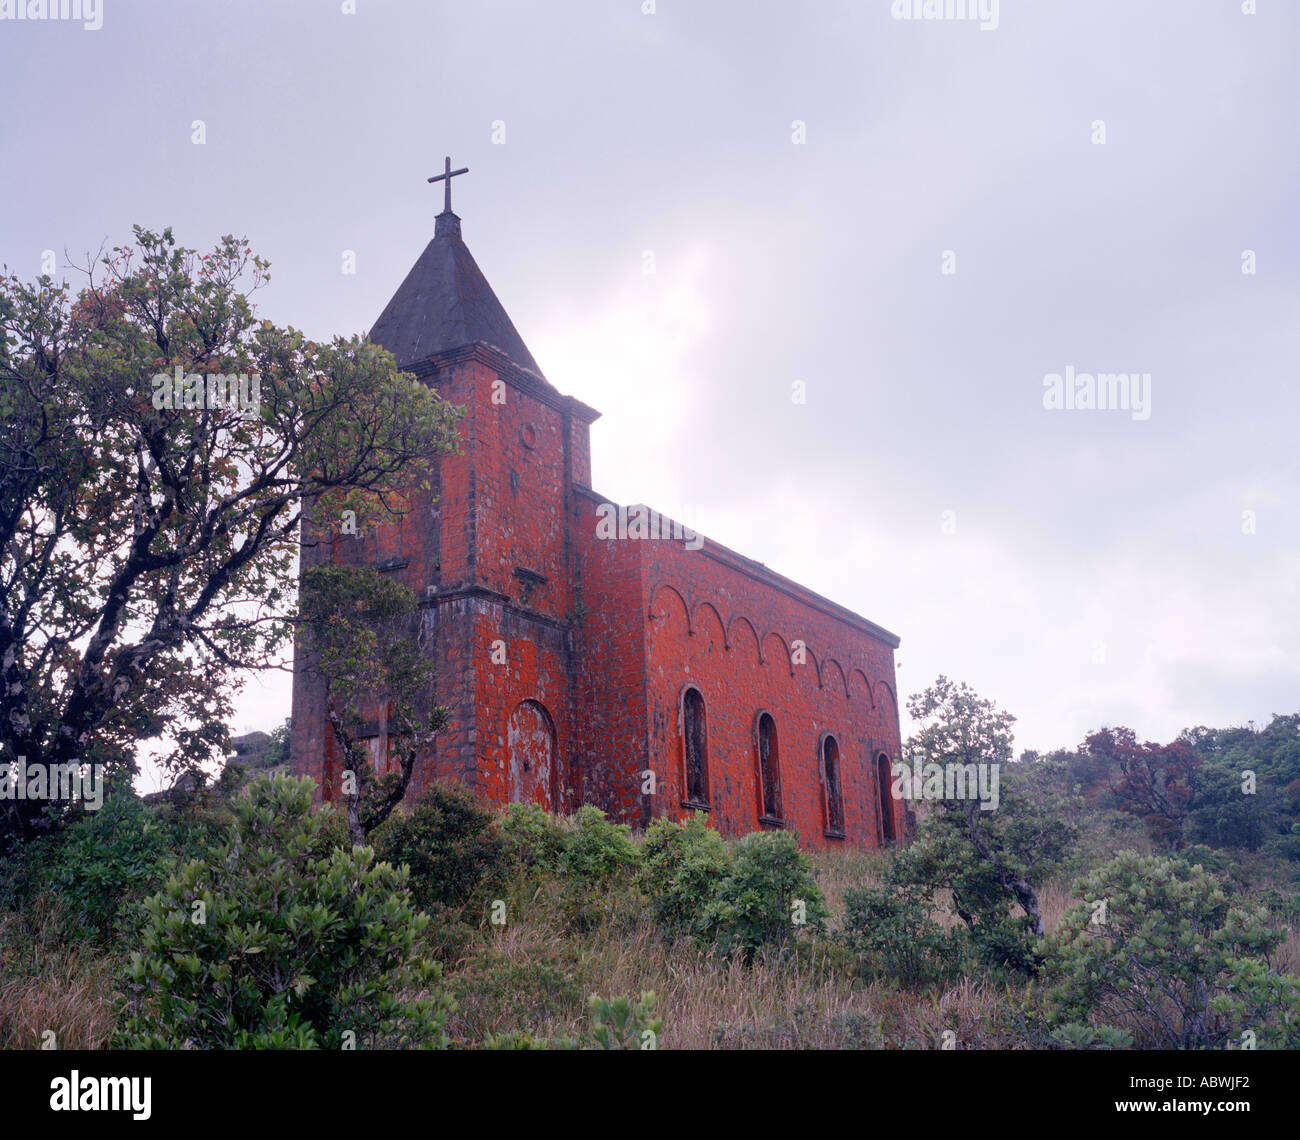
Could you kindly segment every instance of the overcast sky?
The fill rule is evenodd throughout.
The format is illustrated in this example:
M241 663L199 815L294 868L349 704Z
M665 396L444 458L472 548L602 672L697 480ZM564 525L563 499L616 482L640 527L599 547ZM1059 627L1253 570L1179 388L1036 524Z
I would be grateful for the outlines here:
M232 231L273 262L260 314L319 338L367 331L430 237L443 192L425 183L447 154L471 171L453 187L466 242L551 383L604 413L592 430L594 487L614 500L655 506L899 634L899 688L905 697L943 673L968 682L1018 717L1016 748L1073 747L1099 725L1129 724L1141 738L1167 740L1189 725L1230 725L1300 710L1300 223L1300 3L1260 0L1254 16L1233 0L1001 0L990 19L895 20L896 0L556 0L552 3L299 0L102 1L102 23L0 20L0 138L5 156L0 261L30 279L47 249L75 256L129 239L131 224L173 228L183 244L203 248ZM1144 409L1045 408L1045 377L1066 372L1150 375ZM287 713L289 684L252 683L240 700L234 730L270 729Z

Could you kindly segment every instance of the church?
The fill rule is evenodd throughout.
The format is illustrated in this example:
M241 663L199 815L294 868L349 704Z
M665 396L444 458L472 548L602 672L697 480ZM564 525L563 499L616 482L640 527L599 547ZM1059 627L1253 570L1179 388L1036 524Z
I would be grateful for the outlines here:
M902 805L890 792L900 741L893 633L643 505L610 504L594 487L588 437L599 412L550 384L469 252L450 201L451 160L444 171L444 207L430 241L370 331L370 338L394 354L399 366L463 409L460 454L430 457L430 491L398 522L352 538L304 522L301 569L325 562L372 566L411 587L420 602L420 637L436 668L436 702L450 709L449 727L416 763L409 795L434 780L457 780L491 803L529 802L561 814L591 803L636 828L699 811L726 837L763 829L793 829L805 847L885 844L902 835ZM328 725L322 684L299 653L294 662L291 771L313 777L326 800L340 794L339 753ZM382 714L368 728L367 750L377 773L386 770L387 744Z

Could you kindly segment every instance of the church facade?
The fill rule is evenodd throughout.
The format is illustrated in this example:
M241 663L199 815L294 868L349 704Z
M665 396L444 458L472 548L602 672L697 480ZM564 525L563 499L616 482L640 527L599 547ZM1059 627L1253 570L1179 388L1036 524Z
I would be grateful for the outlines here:
M900 740L893 653L900 640L887 630L647 508L610 503L593 488L588 431L599 413L549 384L469 253L448 196L433 238L370 332L404 368L464 409L462 453L430 459L431 489L400 522L356 537L304 523L302 568L325 561L372 566L408 584L420 601L420 639L436 665L436 701L450 710L450 726L416 763L411 792L435 779L458 780L490 802L526 801L565 814L588 802L637 827L699 809L726 836L775 827L796 830L805 846L886 844L902 834L902 808L889 791ZM311 775L327 800L340 793L340 764L326 715L323 686L301 652L295 658L291 758L294 775ZM384 718L377 716L367 743L377 771L387 764Z

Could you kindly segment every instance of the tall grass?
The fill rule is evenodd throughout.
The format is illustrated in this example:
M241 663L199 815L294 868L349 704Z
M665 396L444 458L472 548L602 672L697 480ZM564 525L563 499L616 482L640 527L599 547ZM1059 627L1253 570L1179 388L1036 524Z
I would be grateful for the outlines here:
M116 1023L113 996L113 958L88 941L68 939L69 917L56 900L47 897L36 902L29 913L0 913L0 1049L95 1049L105 1047Z

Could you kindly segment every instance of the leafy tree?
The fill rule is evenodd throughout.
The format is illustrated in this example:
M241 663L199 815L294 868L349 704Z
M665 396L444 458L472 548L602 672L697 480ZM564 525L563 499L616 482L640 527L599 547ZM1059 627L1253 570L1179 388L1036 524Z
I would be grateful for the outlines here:
M1206 761L1197 769L1193 785L1193 801L1187 817L1187 831L1191 841L1219 847L1237 847L1257 851L1275 829L1276 807L1274 789L1266 784L1247 795L1243 790L1242 771L1249 768L1249 758L1237 755Z
M1123 852L1105 866L1073 883L1072 892L1082 901L1068 912L1061 926L1045 942L1045 974L1052 985L1053 1018L1067 1025L1133 1032L1140 1045L1162 1048L1217 1048L1242 1042L1242 1034L1253 1033L1259 1043L1288 1048L1300 1046L1300 980L1271 971L1267 959L1285 935L1269 926L1267 909L1248 900L1234 905L1215 876L1181 859Z
M308 671L319 674L325 685L326 714L341 757L342 789L351 841L358 846L390 815L407 791L418 756L432 745L437 733L446 727L449 712L431 699L435 671L419 633L419 611L414 591L389 577L368 568L322 565L311 568L302 575L301 611ZM397 761L396 769L383 778L376 778L361 734L370 732ZM364 713L373 709L373 723Z
M1153 837L1175 853L1184 843L1184 825L1192 804L1192 779L1199 760L1193 747L1183 739L1164 746L1149 741L1139 745L1132 730L1122 726L1114 729L1102 729L1088 736L1079 750L1119 772L1111 786L1111 792L1120 808L1146 821Z
M440 979L439 966L420 957L420 943L431 920L416 911L406 887L409 872L376 860L373 849L339 847L345 832L331 808L312 811L313 781L263 775L232 805L238 822L227 843L206 858L185 863L145 905L148 913L140 950L133 953L127 973L130 1006L121 1034L127 1047L306 1048L444 1046L443 1028L452 1001L434 990L421 998Z
M1191 780L1192 803L1187 818L1188 835L1193 841L1216 846L1256 850L1264 846L1287 858L1300 858L1300 715L1277 716L1261 731L1252 726L1216 730L1198 726L1181 734L1201 761Z
M273 729L270 735L270 742L264 766L270 768L280 767L289 763L290 757L290 744L292 725L292 718L286 718L282 724Z
M228 748L225 720L241 670L276 666L293 619L298 528L303 509L362 499L378 512L400 503L416 460L455 448L458 413L398 370L390 353L356 338L321 344L257 318L249 296L267 279L267 263L231 236L202 257L178 245L169 228L158 234L136 227L134 240L85 268L86 284L74 299L68 285L0 277L0 763L24 758L28 766L103 763L131 768L139 741L166 736L176 770L220 758ZM31 800L8 800L0 825L0 845L54 826L58 818ZM218 378L247 377L240 393ZM177 407L175 376L185 377Z
M1006 922L1010 903L1019 903L1034 935L1041 937L1045 929L1037 891L1062 861L1075 835L1068 818L1070 802L1062 790L1066 782L1060 766L1047 761L1009 763L1012 749L1011 726L1015 719L965 685L940 676L933 687L909 698L908 709L920 728L907 741L906 752L914 770L946 769L950 765L997 765L1000 798L995 810L985 810L977 798L940 798L920 830L918 841L901 856L909 869L910 881L951 891L954 908L973 934L980 923L989 937Z

